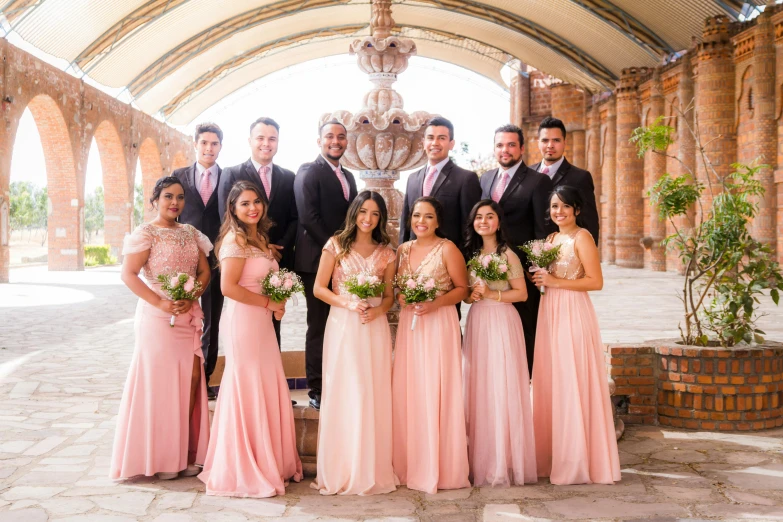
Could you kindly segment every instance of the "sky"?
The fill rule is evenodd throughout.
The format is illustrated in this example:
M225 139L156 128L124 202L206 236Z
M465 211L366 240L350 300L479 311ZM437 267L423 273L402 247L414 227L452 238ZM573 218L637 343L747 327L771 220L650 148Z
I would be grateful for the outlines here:
M318 121L322 114L338 110L359 111L364 95L372 86L365 74L358 69L355 58L346 54L312 61L293 66L260 79L220 101L187 126L179 129L189 134L198 121L215 121L224 131L223 147L218 162L223 168L246 161L249 156L248 136L250 123L260 116L273 117L280 125L280 147L274 162L295 172L300 164L314 160L319 152L316 142ZM455 141L468 143L471 155L492 153L493 130L509 120L509 96L506 90L491 80L458 66L421 57L412 57L407 70L401 74L394 87L402 95L407 113L422 110L448 117L455 124ZM31 181L44 186L46 178L42 146L31 113L26 110L18 130L12 158L11 181ZM88 161L85 189L89 194L102 182L99 152L93 141ZM395 186L403 191L406 174ZM140 180L137 167L136 180Z

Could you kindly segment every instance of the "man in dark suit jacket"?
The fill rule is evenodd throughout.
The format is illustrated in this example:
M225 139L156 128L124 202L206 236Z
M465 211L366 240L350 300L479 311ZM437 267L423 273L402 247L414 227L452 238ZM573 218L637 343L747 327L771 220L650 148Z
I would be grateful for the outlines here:
M221 222L225 217L228 194L237 181L249 181L257 186L267 207L267 215L274 224L269 231L270 247L281 268L294 269L294 248L298 219L297 209L294 194L294 173L273 163L273 159L278 150L279 134L279 125L272 118L262 117L251 123L249 142L252 156L244 163L226 168L223 172L219 192L219 207ZM279 346L281 341L280 332L280 321L273 318L273 323Z
M525 255L519 247L531 240L545 238L557 228L547 219L550 194L553 188L551 180L546 176L527 167L522 159L524 148L524 139L522 130L514 125L504 125L495 131L495 156L501 168L488 171L481 176L482 199L494 199L502 209L504 214L502 224L511 247L527 267ZM526 283L528 298L526 302L514 303L523 324L529 370L532 372L536 326L540 297L540 293L530 279L526 277Z
M215 123L203 123L196 126L194 145L198 161L193 165L175 170L172 175L181 181L185 189L185 206L178 222L189 224L199 230L214 244L219 232L221 222L218 207L218 194L222 173L216 162L222 146L223 132ZM201 341L204 360L206 379L208 383L217 363L219 324L224 299L220 287L220 279L217 265L216 254L213 249L209 256L210 267L212 267L210 283L201 295L201 306L204 313L204 323ZM210 398L216 398L216 390L208 386L208 394Z
M399 244L415 238L409 224L414 202L422 196L432 196L443 205L443 223L439 223L439 230L459 248L463 247L465 222L472 208L481 198L481 190L477 174L462 168L449 159L449 153L454 147L454 131L453 124L445 118L437 117L429 121L425 130L424 149L428 157L427 165L408 177L400 222Z
M323 339L330 306L313 296L313 289L323 246L337 230L342 229L349 206L357 194L354 175L340 166L340 159L347 148L347 132L344 126L334 119L321 125L317 142L322 152L313 162L301 165L295 179L294 190L299 216L296 239L295 269L303 281L307 306L306 359L306 370L311 406L320 410L322 370Z
M538 172L547 174L552 180L554 187L564 185L573 187L579 191L583 200L583 206L580 215L590 233L598 246L599 242L599 218L595 196L595 190L592 175L587 171L570 164L564 156L566 135L566 128L562 121L556 118L548 117L539 124L539 149L544 160L530 167Z

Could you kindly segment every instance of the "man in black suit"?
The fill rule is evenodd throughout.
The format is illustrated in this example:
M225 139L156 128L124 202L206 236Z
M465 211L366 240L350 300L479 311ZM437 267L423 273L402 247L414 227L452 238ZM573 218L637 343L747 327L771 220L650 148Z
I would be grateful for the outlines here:
M196 164L175 170L172 175L181 181L185 189L185 207L179 218L179 222L192 225L204 234L214 244L219 232L221 222L218 207L218 190L221 180L222 172L216 162L222 146L223 132L215 123L203 123L196 126L194 144L197 157ZM220 287L220 279L215 250L209 253L209 263L212 268L210 283L201 296L201 305L204 315L203 333L201 339L207 383L217 363L219 325L224 299ZM209 398L216 398L216 390L212 387L208 387Z
M236 182L242 180L254 183L258 188L267 207L267 215L274 224L269 231L270 247L281 268L294 269L294 247L298 218L296 203L294 195L294 173L273 163L273 159L277 152L279 140L279 125L272 118L262 117L251 123L248 142L251 150L251 157L244 163L224 169L219 190L219 206L221 221L225 218L228 194ZM281 341L280 332L280 321L273 318L273 323L279 346Z
M399 244L416 238L408 224L414 203L419 197L428 196L436 198L443 206L443 223L439 223L439 230L459 248L463 247L465 222L472 208L481 198L481 189L477 175L473 172L459 167L449 158L449 153L455 146L453 124L445 118L436 117L427 122L424 138L424 149L428 159L427 165L408 177L400 223Z
M517 126L508 124L498 128L495 132L494 154L501 168L488 171L481 176L482 199L492 199L498 203L504 214L502 225L511 246L526 266L526 257L519 247L531 240L544 238L556 229L547 218L549 206L549 197L553 187L551 180L546 176L526 166L522 158L524 151L524 138L522 130ZM523 324L529 370L532 372L536 326L540 297L540 293L530 279L526 277L526 284L528 295L527 302L514 303Z
M599 244L599 217L597 209L593 179L590 173L569 163L564 156L566 135L566 128L562 121L556 118L548 117L539 124L539 149L544 160L530 167L538 172L548 175L552 181L554 187L565 185L573 187L579 191L585 204L581 211L581 216L585 223L588 230L592 235L597 245Z
M354 176L339 164L348 144L346 128L335 119L321 125L317 142L322 152L313 162L301 165L295 179L294 190L299 216L296 239L295 269L303 281L307 306L306 359L306 373L309 387L310 405L320 410L322 370L322 360L324 332L330 309L329 305L314 297L313 289L322 249L332 235L343 226L349 205L358 194Z

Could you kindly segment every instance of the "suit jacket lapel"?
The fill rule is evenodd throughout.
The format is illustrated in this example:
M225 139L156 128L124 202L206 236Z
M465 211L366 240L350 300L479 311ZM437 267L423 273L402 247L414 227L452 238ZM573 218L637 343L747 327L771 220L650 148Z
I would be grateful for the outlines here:
M280 186L282 180L281 179L283 175L282 170L277 165L273 164L272 177L270 191L269 203L271 204L274 200L276 196Z
M199 191L198 180L198 175L197 170L195 162L191 168L189 178L191 182L189 187L192 193L194 198L197 202L201 209L204 210L205 206Z
M212 205L217 202L218 192L218 188L220 184L220 181L222 170L218 165L218 172L216 176L216 182L206 206Z
M454 164L450 159L444 166L441 171L438 175L434 184L431 191L430 196L434 197L439 189L445 181L451 171Z
M527 175L527 166L522 162L517 169L514 175L509 182L500 199L499 204L502 205L518 187L520 187L524 179Z
M563 161L552 180L553 182L553 186L557 186L560 181L566 176L570 168L569 162L564 158Z

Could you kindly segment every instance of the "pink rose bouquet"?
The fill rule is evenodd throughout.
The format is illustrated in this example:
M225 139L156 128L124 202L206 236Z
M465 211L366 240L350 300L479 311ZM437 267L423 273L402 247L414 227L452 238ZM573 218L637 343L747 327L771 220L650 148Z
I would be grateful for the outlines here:
M277 271L271 270L260 282L262 289L262 294L267 296L271 301L280 302L290 298L294 294L304 292L304 287L298 275L285 269L281 269Z
M500 255L496 253L488 254L481 254L480 252L468 261L467 265L471 275L485 282L494 281L504 281L508 279L509 266L507 261Z
M385 288L385 283L377 276L368 272L360 272L351 275L343 284L343 287L346 292L355 296L360 300L363 300L380 296L383 292Z
M529 271L534 273L542 270L548 272L548 266L557 259L561 245L555 245L544 240L533 240L520 247L525 253L530 264ZM541 295L545 295L545 286L539 288Z
M438 289L434 278L422 276L423 275L416 276L412 274L403 274L395 277L394 286L399 289L405 300L405 304L414 304L429 301L433 301L437 295ZM411 331L416 327L417 316L414 316L411 326Z
M164 293L173 301L184 300L194 300L198 299L198 294L201 289L201 283L195 280L194 277L184 273L170 275L162 274L158 275L158 280ZM172 315L170 321L170 326L174 327L176 316Z

